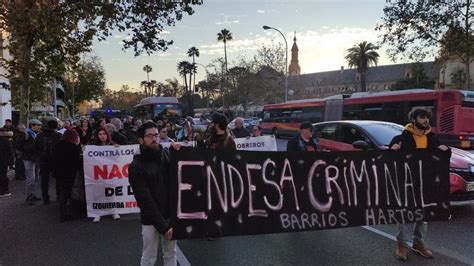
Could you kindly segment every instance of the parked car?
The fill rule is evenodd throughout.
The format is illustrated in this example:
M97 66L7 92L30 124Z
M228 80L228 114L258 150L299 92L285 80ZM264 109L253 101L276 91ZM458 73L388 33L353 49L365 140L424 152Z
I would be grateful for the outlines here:
M259 125L261 123L262 119L258 117L252 117L250 122L251 126Z
M246 128L250 130L253 125L252 126L253 119L249 119L245 118L243 119L244 121L243 126ZM235 119L233 120L228 124L228 128L232 130L233 129L235 128Z
M388 122L352 120L350 121L337 121L314 123L314 135L319 138L322 149L336 151L376 150L384 150L389 148L390 141L397 135L403 131L404 127L400 125ZM474 154L454 147L450 147L452 151L450 165L451 201L457 201L474 200Z

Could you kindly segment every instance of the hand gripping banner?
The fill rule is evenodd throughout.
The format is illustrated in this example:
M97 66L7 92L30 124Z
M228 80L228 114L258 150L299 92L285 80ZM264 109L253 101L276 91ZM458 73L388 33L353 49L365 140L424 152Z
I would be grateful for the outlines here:
M395 151L345 152L297 153L277 152L259 152L241 151L225 153L192 149L172 153L171 158L170 198L171 202L173 237L177 239L185 239L320 230L368 225L406 223L421 221L446 220L449 216L450 197L449 168L450 152L420 150L410 153Z

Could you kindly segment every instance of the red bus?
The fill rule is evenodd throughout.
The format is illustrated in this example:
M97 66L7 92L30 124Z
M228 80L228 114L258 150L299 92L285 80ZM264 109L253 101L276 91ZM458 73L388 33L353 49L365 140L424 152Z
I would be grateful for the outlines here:
M264 118L261 125L265 133L270 133L280 136L294 136L299 129L299 124L304 121L310 121L314 123L323 121L346 120L368 120L385 121L405 125L408 121L407 115L411 108L422 106L431 109L433 116L430 121L432 129L443 143L452 146L467 149L474 149L474 91L456 90L439 90L414 89L409 90L373 93L355 93L351 95L337 95L322 99L312 99L292 101L281 104L269 104L264 106Z

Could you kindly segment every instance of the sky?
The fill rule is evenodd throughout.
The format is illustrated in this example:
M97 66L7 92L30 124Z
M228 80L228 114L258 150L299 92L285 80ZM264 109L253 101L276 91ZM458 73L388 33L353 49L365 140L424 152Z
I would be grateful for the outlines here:
M217 33L226 28L232 33L233 39L227 43L227 49L229 68L240 54L250 59L262 45L285 45L283 38L277 31L261 29L264 24L279 29L286 37L288 44L288 61L291 60L291 50L295 31L299 50L299 62L302 74L334 70L338 70L341 66L348 67L344 59L347 49L360 42L365 41L376 43L380 40L379 35L374 29L383 16L384 0L237 0L204 0L203 5L195 7L195 13L191 16L186 16L173 27L167 27L162 35L165 39L175 41L166 52L160 51L150 55L135 57L132 50L123 51L121 41L127 37L126 33L117 32L105 41L94 43L92 53L100 57L106 73L107 88L117 90L123 85L138 89L141 81L146 80L146 74L142 67L147 64L153 68L149 78L160 81L175 77L181 81L176 69L179 61L193 61L185 54L190 47L195 46L200 50L200 57L195 61L206 66L214 59L224 56L223 42L217 42ZM378 65L394 64L385 53L386 47L381 47L378 52L380 56ZM196 81L203 79L205 75L205 68L199 65Z

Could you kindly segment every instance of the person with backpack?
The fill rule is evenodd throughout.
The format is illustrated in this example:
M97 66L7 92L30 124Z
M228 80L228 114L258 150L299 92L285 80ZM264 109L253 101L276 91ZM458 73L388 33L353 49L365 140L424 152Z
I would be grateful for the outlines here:
M35 140L35 148L39 154L39 164L41 183L41 187L43 202L46 205L50 203L49 190L49 181L53 171L53 157L52 150L54 145L60 141L61 134L57 132L58 122L54 119L52 119L47 122L47 127L43 128L42 132L39 134ZM59 194L60 190L58 186L58 182L56 182L56 199L59 200Z

